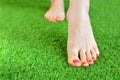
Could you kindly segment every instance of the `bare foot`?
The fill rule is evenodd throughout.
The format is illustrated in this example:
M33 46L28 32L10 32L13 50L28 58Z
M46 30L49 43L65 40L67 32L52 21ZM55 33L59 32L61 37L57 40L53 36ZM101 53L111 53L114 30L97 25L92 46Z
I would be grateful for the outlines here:
M96 59L99 55L99 51L95 40L93 34L91 26L89 17L88 12L89 11L80 6L79 8L78 5L75 9L75 7L70 7L68 13L68 40L67 48L68 54L68 63L73 66L77 66L78 67L82 65L83 66L88 66L89 64L93 64ZM73 4L70 6L74 6L74 2Z
M63 21L65 17L64 8L64 4L63 0L51 0L51 6L49 10L45 13L44 17L48 20L53 22L62 21Z

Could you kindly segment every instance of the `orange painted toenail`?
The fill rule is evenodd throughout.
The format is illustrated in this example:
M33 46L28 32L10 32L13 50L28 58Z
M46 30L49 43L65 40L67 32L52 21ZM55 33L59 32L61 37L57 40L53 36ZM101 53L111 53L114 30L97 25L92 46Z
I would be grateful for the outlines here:
M87 61L90 62L92 62L92 60Z
M77 60L73 60L73 62L74 64L79 63L80 63L80 61L76 59Z
M82 62L83 65L88 63L86 62Z
M94 62L96 58L94 57L92 57L92 58Z
M99 55L97 52L96 56L98 57Z

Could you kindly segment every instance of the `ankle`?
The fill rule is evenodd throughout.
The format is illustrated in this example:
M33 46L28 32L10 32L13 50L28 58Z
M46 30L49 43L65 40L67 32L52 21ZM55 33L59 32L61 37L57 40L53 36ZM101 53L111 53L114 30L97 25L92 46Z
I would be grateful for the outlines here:
M64 1L62 0L51 0L51 5L56 5L57 6L65 4L64 3Z
M51 7L49 7L55 10L64 10L64 4L63 0L51 0Z
M77 9L79 9L77 11L86 10L88 13L89 9L89 0L70 0L70 8ZM81 9L82 10L80 10L80 9Z

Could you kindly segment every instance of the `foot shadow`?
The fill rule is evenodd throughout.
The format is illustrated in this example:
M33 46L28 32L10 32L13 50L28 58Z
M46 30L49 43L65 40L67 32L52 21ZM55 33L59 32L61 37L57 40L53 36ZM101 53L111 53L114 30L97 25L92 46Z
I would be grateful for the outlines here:
M52 28L49 28L49 30L47 30L45 29L45 30L43 34L45 34L45 36L44 36L46 39L49 39L49 42L45 41L45 44L47 45L46 47L48 47L50 45L52 47L52 50L58 51L53 53L50 53L54 55L55 54L57 56L59 55L59 58L61 58L61 59L64 58L65 61L67 59L67 49L66 49L67 48L67 45L66 44L67 44L67 33L66 32L61 32L62 29L60 30L56 28L53 29L53 27ZM50 25L50 24L49 24ZM66 30L67 31L67 30ZM52 45L52 46L51 45Z

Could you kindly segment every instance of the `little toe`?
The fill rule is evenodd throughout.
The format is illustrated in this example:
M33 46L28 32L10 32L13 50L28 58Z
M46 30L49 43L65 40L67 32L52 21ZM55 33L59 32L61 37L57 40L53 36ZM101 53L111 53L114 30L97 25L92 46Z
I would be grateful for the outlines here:
M98 56L100 55L99 50L97 46L95 46L94 49L96 53L96 57L100 57Z
M96 53L96 57L99 57L99 53Z

